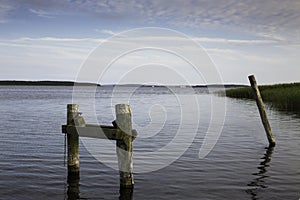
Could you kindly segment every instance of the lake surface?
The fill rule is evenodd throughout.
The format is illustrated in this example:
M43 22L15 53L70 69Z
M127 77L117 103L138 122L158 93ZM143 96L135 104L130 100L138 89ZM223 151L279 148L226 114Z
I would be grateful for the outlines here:
M216 144L210 153L204 158L199 159L199 150L204 140L212 116L210 112L212 95L203 89L197 88L192 94L190 89L182 88L173 89L145 87L139 88L133 92L131 88L124 87L120 90L114 92L113 87L98 87L96 93L88 89L82 90L82 98L79 102L80 109L87 123L100 123L110 126L115 117L113 105L117 103L130 103L132 111L134 126L139 135L133 143L134 159L134 164L139 172L134 174L135 186L133 191L120 191L118 171L113 167L115 163L115 157L109 157L107 142L82 138L80 144L80 180L67 181L67 171L64 165L64 136L61 132L61 125L66 124L66 105L72 102L72 87L24 86L0 86L0 118L1 122L0 133L0 199L144 199L252 199L290 199L298 200L300 196L300 118L290 113L279 112L269 108L267 112L277 144L275 148L266 148L268 145L255 102L226 98L226 115L221 134ZM158 161L162 160L162 167L164 161L163 154L150 154L158 151L174 140L177 130L183 128L187 135L191 134L195 131L191 128L199 125L192 140L176 141L188 147L178 159L160 169L151 171L151 159ZM182 123L181 107L191 108L187 102L180 103L175 93L187 97L196 98L199 104L200 124L194 124L193 115L185 115L191 119ZM94 97L96 112L89 109L88 105L90 97ZM99 157L93 157L94 151L99 151ZM143 165L149 172L142 173ZM110 143L111 148L114 152L114 144ZM222 99L226 97L214 97ZM97 119L93 118L95 114Z

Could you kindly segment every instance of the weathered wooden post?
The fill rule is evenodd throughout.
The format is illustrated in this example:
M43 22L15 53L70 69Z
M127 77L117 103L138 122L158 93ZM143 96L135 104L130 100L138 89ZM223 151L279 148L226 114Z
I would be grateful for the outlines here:
M75 133L67 133L67 153L68 163L67 161L68 167L68 176L77 176L79 177L80 168L79 155L79 136L77 132L73 132ZM76 104L68 104L67 107L67 126L75 126L75 119L79 114L78 109L78 105Z
M248 77L251 84L252 89L259 111L262 122L269 142L270 147L271 146L275 146L275 139L272 133L271 129L267 116L265 109L265 108L260 92L255 79L254 75L252 75L248 76Z
M118 162L120 178L120 187L123 188L131 188L134 186L133 171L132 148L132 142L134 138L132 134L132 127L131 110L129 105L125 104L118 104L115 106L116 112L116 120L114 124L114 126L118 127L122 133L122 139L117 139L116 142L116 150L118 158Z

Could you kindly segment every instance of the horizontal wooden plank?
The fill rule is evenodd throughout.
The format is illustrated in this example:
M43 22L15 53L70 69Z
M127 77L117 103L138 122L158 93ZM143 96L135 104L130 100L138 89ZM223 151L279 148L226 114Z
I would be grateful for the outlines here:
M77 134L81 137L97 138L102 139L106 139L115 140L122 139L124 133L119 129L112 126L94 125L90 124L85 124L87 125L85 127L73 126L62 125L62 132L64 133L73 134ZM137 132L136 130L132 130L132 135L133 139L137 136Z

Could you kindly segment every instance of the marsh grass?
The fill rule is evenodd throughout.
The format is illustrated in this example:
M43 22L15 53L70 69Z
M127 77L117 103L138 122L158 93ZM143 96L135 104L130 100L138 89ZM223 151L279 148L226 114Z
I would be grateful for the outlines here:
M261 93L264 102L270 103L273 107L283 110L292 111L300 113L300 83L291 83L289 84L281 84L271 85L259 86L259 89ZM244 88L239 88L226 90L226 97L239 98L254 99L251 87L242 87Z

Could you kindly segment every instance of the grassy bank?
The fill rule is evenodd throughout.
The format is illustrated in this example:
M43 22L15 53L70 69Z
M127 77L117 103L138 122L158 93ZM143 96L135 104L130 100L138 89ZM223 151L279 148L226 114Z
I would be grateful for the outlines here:
M271 85L259 86L263 100L269 103L273 106L281 110L285 110L292 111L300 113L300 83L292 83L288 84L281 84ZM227 97L238 98L244 98L251 99L255 98L253 96L251 87L244 87L242 88L232 89L226 90L226 95Z

